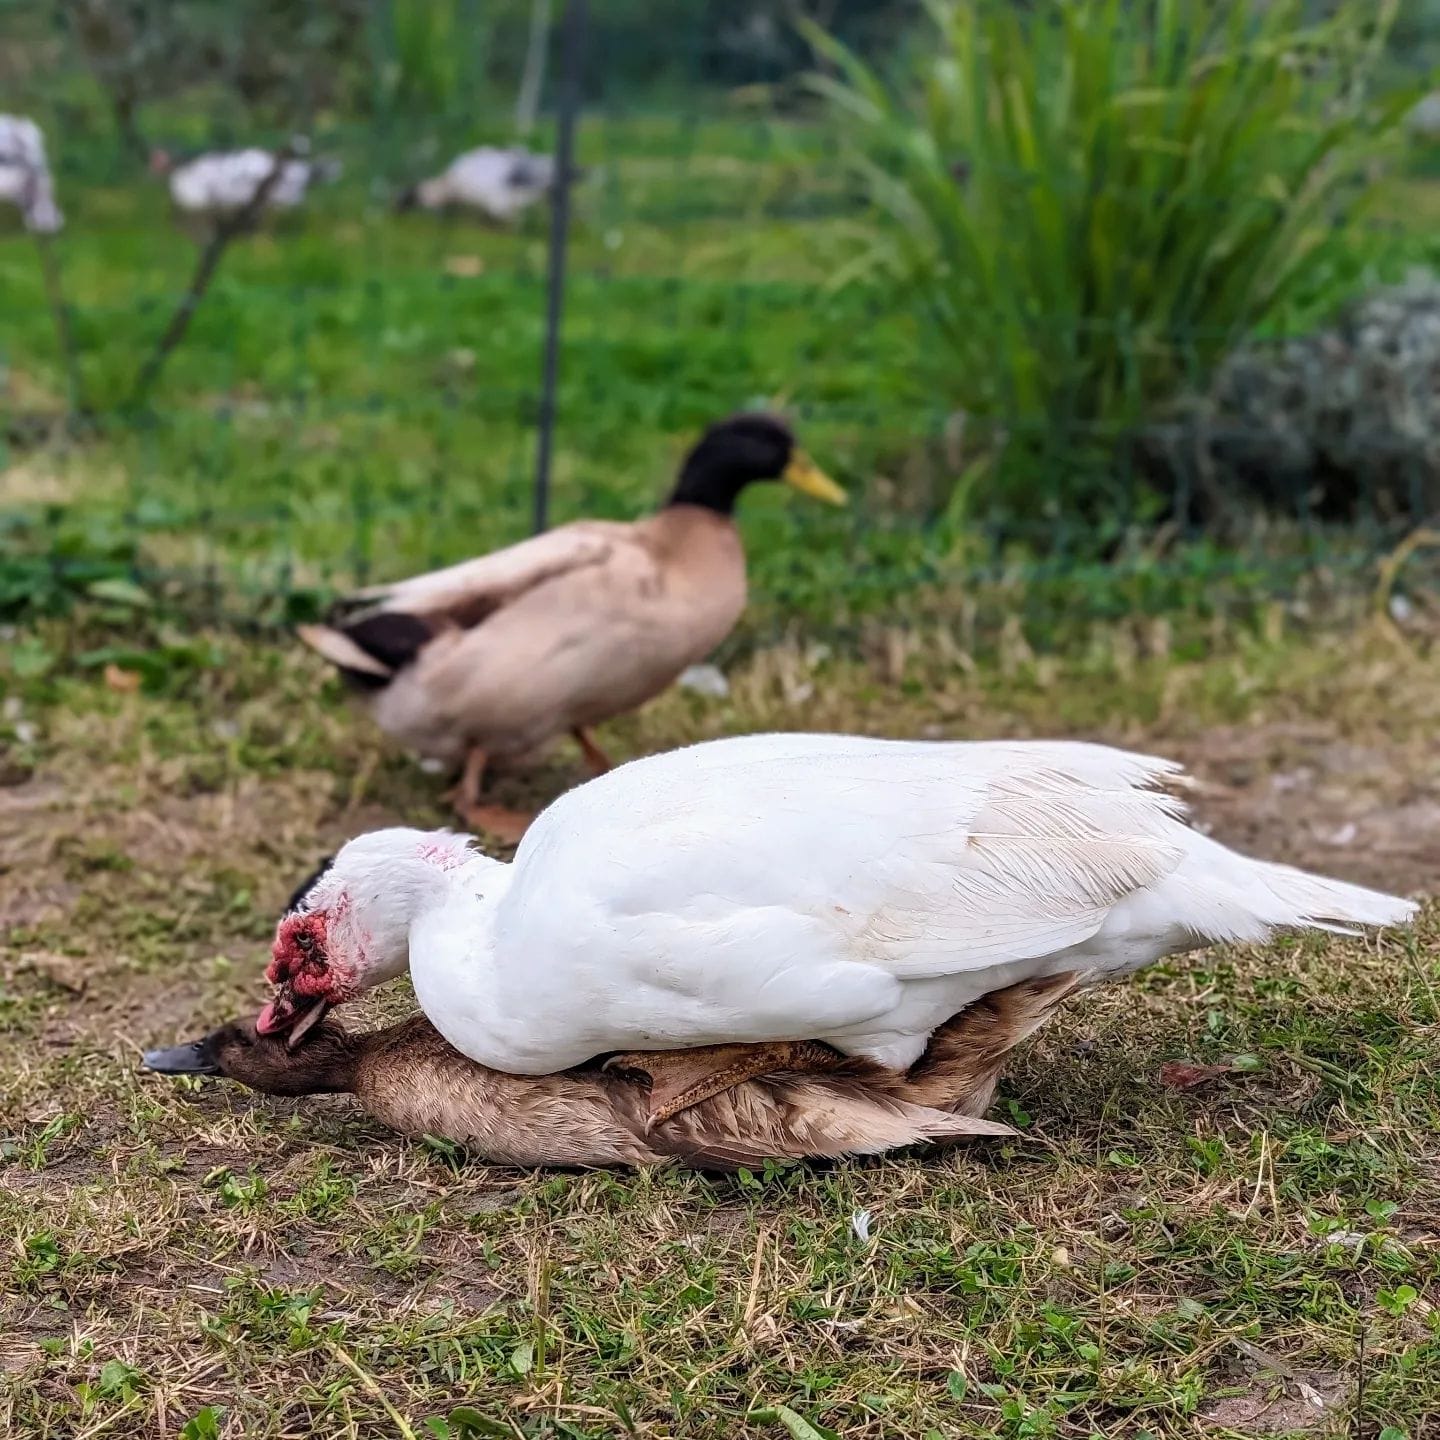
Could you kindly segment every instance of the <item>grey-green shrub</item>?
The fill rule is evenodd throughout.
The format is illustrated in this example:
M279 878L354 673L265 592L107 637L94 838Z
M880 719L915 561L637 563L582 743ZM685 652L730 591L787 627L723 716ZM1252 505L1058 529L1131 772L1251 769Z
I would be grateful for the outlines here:
M1259 503L1268 510L1289 516L1350 523L1359 520L1415 522L1440 515L1440 278L1418 271L1401 285L1383 288L1344 309L1335 323L1307 337L1244 347L1220 366L1208 395L1186 399L1169 422L1152 428L1144 441L1150 465L1165 484L1192 496L1191 516L1208 524L1239 521Z

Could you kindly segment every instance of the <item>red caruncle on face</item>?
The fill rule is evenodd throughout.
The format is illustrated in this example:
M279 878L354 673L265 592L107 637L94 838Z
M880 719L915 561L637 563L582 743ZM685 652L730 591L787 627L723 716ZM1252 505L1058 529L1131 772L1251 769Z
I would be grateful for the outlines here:
M287 986L297 996L339 1002L345 998L348 991L347 977L331 965L328 950L329 916L324 910L286 916L280 923L272 949L272 958L266 972L267 979L274 984Z

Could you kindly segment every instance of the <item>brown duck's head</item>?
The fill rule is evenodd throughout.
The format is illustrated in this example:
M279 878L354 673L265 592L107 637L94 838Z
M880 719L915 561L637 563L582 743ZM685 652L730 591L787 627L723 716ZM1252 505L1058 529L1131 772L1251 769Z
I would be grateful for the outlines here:
M353 1089L360 1049L357 1039L332 1022L315 1024L298 1044L282 1033L262 1036L253 1025L236 1021L214 1030L198 1040L187 1044L144 1052L143 1061L148 1070L163 1074L224 1076L262 1093L286 1096L344 1092Z
M740 413L711 426L687 455L669 505L697 505L729 516L742 490L753 482L781 481L809 496L837 505L847 504L846 493L797 447L793 432L783 419L766 413Z

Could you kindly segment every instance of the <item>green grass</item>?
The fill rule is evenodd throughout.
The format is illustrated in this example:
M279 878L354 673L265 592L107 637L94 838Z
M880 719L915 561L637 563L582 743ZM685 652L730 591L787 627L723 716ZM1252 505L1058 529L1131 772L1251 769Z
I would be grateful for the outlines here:
M417 161L378 157L356 145L347 181L317 194L304 219L235 245L142 422L109 421L79 448L11 459L47 472L40 494L83 504L86 525L110 523L140 537L153 564L203 569L212 559L249 591L445 561L517 538L528 532L545 267L543 215L513 235L459 220L393 215L369 193L372 182L416 174ZM759 147L748 124L719 123L683 137L644 118L593 124L581 151L594 174L578 198L552 515L632 515L653 505L671 482L683 450L703 425L738 407L782 401L798 409L805 441L825 462L864 492L868 458L902 452L935 423L907 379L912 327L903 315L877 316L875 296L825 293L822 283L850 250L846 219L776 219L776 204L812 190L813 134L780 127ZM163 191L140 178L66 192L71 223L61 247L89 399L104 416L120 404L188 278L195 246L170 223ZM64 392L32 245L21 235L0 241L0 276L21 320L7 341L14 409L54 407ZM781 584L794 554L794 524L777 494L747 500L757 572ZM861 518L812 516L800 523L837 569L858 525L883 523L875 512ZM23 510L28 492L12 473L10 495Z
M22 1440L88 1435L274 1437L290 1434L746 1437L969 1437L1251 1438L1275 1433L1432 1437L1440 1403L1439 918L1432 909L1414 937L1288 940L1171 963L1068 1010L1020 1054L996 1107L1022 1138L951 1152L711 1180L684 1174L552 1174L509 1171L379 1131L343 1100L280 1101L137 1074L135 1055L256 1007L272 918L296 879L343 836L386 822L443 823L442 778L423 776L350 711L324 669L297 651L210 633L181 638L87 614L20 633L0 669L0 1429ZM909 735L1082 734L1183 756L1203 783L1194 803L1221 839L1374 883L1433 887L1433 808L1440 802L1434 657L1364 632L1322 637L1226 630L1209 658L1187 659L1139 621L1102 632L1072 657L1037 659L1020 646L979 665L927 635L874 631L863 663L792 643L733 665L728 701L672 694L606 736L626 756L720 733L799 725ZM564 751L536 774L507 781L510 802L539 801L579 777ZM1198 1091L1166 1089L1159 1068L1175 1058L1237 1067ZM369 1019L411 1004L403 985L368 1008ZM141 689L98 661L116 650ZM851 1227L858 1210L872 1212L868 1244Z
M387 212L368 187L414 174L420 137L331 128L350 171L295 224L238 244L156 395L154 417L4 457L0 512L36 528L0 533L0 578L69 600L47 541L107 588L65 619L27 619L0 650L0 1429L20 1440L90 1437L509 1436L870 1437L1247 1437L1288 1431L1429 1440L1440 1408L1436 913L1412 939L1281 943L1170 965L1070 1010L1021 1054L996 1111L1024 1133L1006 1146L741 1176L522 1174L380 1132L340 1099L287 1103L137 1074L137 1051L255 1009L273 916L300 875L345 836L385 823L446 824L442 785L375 737L317 663L287 645L196 625L212 608L285 620L284 596L467 555L525 533L540 330L543 222L514 235ZM1042 570L1023 545L992 555L959 524L931 525L957 463L918 376L914 323L876 293L826 288L854 241L822 135L801 124L630 113L586 120L554 514L632 515L655 501L698 425L761 397L796 405L807 445L861 500L845 517L759 493L743 506L756 605L730 653L728 701L672 694L606 735L622 757L728 732L805 727L915 736L1084 735L1183 756L1202 778L1198 809L1222 839L1378 884L1433 888L1439 713L1434 650L1378 632L1298 635L1267 595L1297 586L1313 620L1332 582L1302 546L1254 559L1203 551L1080 570L1060 550ZM97 151L61 149L65 274L95 404L118 404L195 259L157 192ZM5 408L55 414L65 394L30 241L0 234ZM1349 256L1333 290L1434 253L1434 240L1410 227ZM536 804L580 777L564 751L499 796ZM1206 1090L1166 1090L1164 1061L1240 1062ZM157 607L123 581L162 570L202 581ZM1409 181L1392 212L1406 227L1433 191ZM189 112L153 118L165 139L201 138ZM960 586L955 576L980 561L1010 577ZM411 1003L402 984L367 1013L393 1015Z
M930 318L931 386L957 406L1006 431L1011 440L978 482L1001 504L1012 486L1020 511L1041 505L1103 517L1112 509L1114 440L1186 391L1205 388L1217 362L1264 323L1293 310L1330 269L1329 251L1354 249L1353 228L1410 102L1402 92L1375 102L1374 72L1395 5L1336 4L1322 23L1298 0L1278 0L1258 11L1245 0L1222 0L1198 14L1167 1L1082 0L1034 9L980 2L934 7L925 43L893 79L813 29L838 74L818 81L878 213L875 259ZM1088 477L1070 455L1092 436L1098 465Z
M0 283L8 297L2 393L15 441L0 472L0 553L118 554L138 572L198 577L243 615L285 616L284 599L463 557L527 534L543 312L544 216L509 234L462 221L390 214L386 201L400 182L434 165L417 133L338 125L316 139L349 166L340 184L315 193L303 216L236 243L143 417L116 415L194 266L195 243L172 222L162 186L82 144L56 147L69 226L58 245L96 431L35 450L23 440L31 416L58 414L66 392L33 244L18 232L0 234ZM1260 596L1287 593L1317 560L1366 561L1371 537L1263 535L1247 559L1196 548L1127 569L1074 569L1097 545L1090 527L1039 509L1004 542L948 498L974 447L923 382L921 329L909 311L879 287L829 284L856 253L858 216L823 131L811 123L697 110L694 116L598 112L581 129L581 159L592 171L577 199L552 517L636 515L664 494L685 447L705 423L742 405L783 404L797 413L802 440L856 495L851 511L835 514L764 488L745 497L743 522L760 606L830 622L906 608L917 588L1003 570L1040 579L1039 607L1050 613L1037 554L1069 592L1059 609L1101 615L1208 602L1238 563ZM1336 298L1434 248L1425 237L1374 232L1334 278ZM1120 472L1115 530L1144 510L1140 478ZM184 136L189 110L155 120L157 134ZM482 125L462 138L503 139L502 128Z

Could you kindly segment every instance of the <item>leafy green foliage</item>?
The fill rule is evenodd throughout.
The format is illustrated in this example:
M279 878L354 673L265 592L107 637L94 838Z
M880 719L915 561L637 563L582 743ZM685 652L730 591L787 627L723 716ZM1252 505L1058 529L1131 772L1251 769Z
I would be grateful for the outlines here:
M981 483L1019 508L1039 503L1094 514L1113 441L1156 403L1204 379L1214 364L1254 328L1296 304L1325 274L1367 197L1371 164L1398 133L1409 92L1373 101L1370 79L1396 5L1346 0L1312 23L1301 0L1230 0L1200 8L1169 0L1050 0L1029 7L989 0L931 4L935 42L889 82L849 50L813 29L814 43L840 72L814 80L848 135L854 164L875 205L879 234L873 258L901 287L934 336L930 382L957 407L988 420L1010 453Z
M381 26L384 41L378 79L387 105L419 114L451 113L460 97L465 76L468 30L461 0L392 0L380 10L390 24Z
M364 57L366 0L313 0L297 7L286 0L239 0L239 4L203 0L78 0L74 3L0 7L0 43L34 42L34 20L46 21L69 40L93 76L101 94L82 98L102 102L133 159L142 159L149 140L172 144L174 136L148 133L146 112L157 99L207 89L224 97L225 114L214 118L250 128L258 121L285 124L337 101L351 86ZM32 66L16 65L13 79L27 102L30 85L43 94L49 79Z
M55 506L37 515L0 511L0 620L61 613L82 598L109 599L118 603L144 603L145 595L129 579L136 562L136 541L100 517L87 522Z
M788 1406L781 1405L762 1408L751 1412L748 1418L753 1424L769 1426L779 1424L795 1440L841 1440L836 1431L813 1423Z
M223 1410L213 1406L205 1406L186 1422L180 1430L180 1440L220 1440L221 1431L220 1427Z
M90 82L48 59L37 118L53 129L68 226L57 245L92 423L37 449L30 419L63 416L66 382L32 240L0 231L0 285L9 300L4 381L16 404L0 518L0 619L51 613L136 583L167 613L285 625L316 615L339 588L467 558L528 533L544 294L543 213L506 232L430 215L391 213L387 200L461 143L508 140L513 84L493 86L457 116L395 110L372 75L364 106L315 117L315 150L344 162L339 182L316 190L302 212L235 242L144 415L117 414L195 265L194 240L168 213L163 185L113 172L111 123ZM578 147L589 176L576 192L551 517L632 517L654 506L699 427L741 405L779 405L793 413L806 447L852 491L851 508L834 512L758 486L740 511L751 575L751 632L769 638L800 617L845 641L877 615L894 621L945 596L980 606L979 631L991 634L1021 608L1046 632L1101 617L1293 597L1318 567L1309 536L1256 536L1258 555L1203 542L1158 552L1141 535L1152 473L1112 454L1112 421L1082 421L1062 406L1005 421L1014 443L997 464L994 424L955 422L955 389L923 320L878 284L829 285L853 257L861 201L834 154L833 127L759 99L691 93L667 111L585 114ZM1435 257L1423 217L1398 236L1369 228L1327 242L1328 268L1311 276L1331 312L1371 271ZM216 129L262 140L230 115L231 97L204 89L147 100L141 119L154 138L201 142ZM1326 575L1346 575L1374 559L1372 539L1325 538ZM466 16L523 37L529 0L493 7L456 0ZM377 66L393 62L402 5L367 12ZM597 55L600 29L646 15L647 0L595 13ZM858 38L865 5L834 9L836 31ZM1403 214L1416 220L1418 182L1409 182ZM975 598L997 578L1005 589L997 604Z

